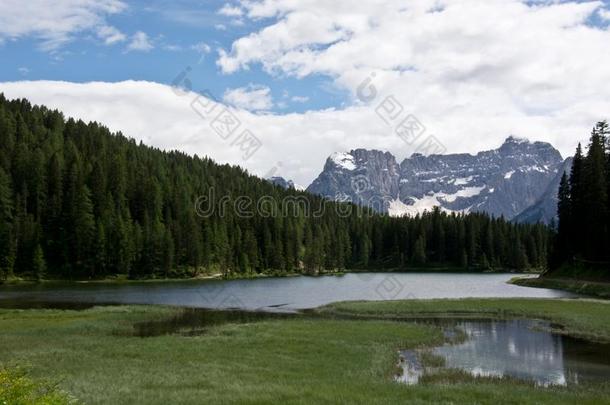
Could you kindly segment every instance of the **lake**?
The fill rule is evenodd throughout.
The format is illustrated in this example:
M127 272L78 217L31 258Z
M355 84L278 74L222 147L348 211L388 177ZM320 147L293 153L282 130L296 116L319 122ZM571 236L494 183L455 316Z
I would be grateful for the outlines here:
M445 367L462 370L474 376L493 377L509 377L532 382L540 386L569 386L578 384L609 381L610 373L610 344L596 343L554 334L548 331L550 326L548 322L531 320L472 321L447 321L444 327L446 333L456 328L465 333L466 339L460 344L448 344L432 349L432 353L444 359ZM416 384L424 374L434 374L438 369L423 366L416 350L405 350L400 352L402 374L397 377L397 381L409 384Z
M260 310L276 312L312 308L338 301L455 298L473 297L478 298L570 298L578 296L564 291L516 286L506 282L517 274L427 273L349 273L341 276L264 278L243 280L218 280L111 283L47 283L24 285L0 286L0 305L7 307L48 306L73 306L99 304L155 304L202 308Z

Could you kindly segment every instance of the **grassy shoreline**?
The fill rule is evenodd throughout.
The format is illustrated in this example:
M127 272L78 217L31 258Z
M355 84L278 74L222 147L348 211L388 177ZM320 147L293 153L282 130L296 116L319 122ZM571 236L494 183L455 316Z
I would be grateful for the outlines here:
M318 313L331 316L348 317L359 319L408 320L422 318L463 318L486 319L515 319L519 318L547 320L553 325L553 332L577 338L581 338L610 344L610 301L587 299L555 299L541 298L523 299L519 298L495 299L468 299L409 300L397 301L357 301L333 303L316 309Z
M601 281L592 281L567 278L560 278L540 276L536 278L526 278L518 277L510 280L510 283L520 286L526 287L545 288L563 290L579 294L606 299L610 299L610 283Z
M182 308L158 306L128 306L96 307L85 310L0 310L0 367L25 367L33 380L52 380L63 391L85 403L250 403L327 404L342 403L369 404L404 403L549 403L601 403L610 396L610 384L539 388L532 384L506 379L471 378L449 374L412 387L393 382L398 349L418 349L437 345L445 341L441 330L435 326L394 321L414 314L443 316L467 313L473 316L504 318L514 316L544 318L604 341L610 341L610 303L590 300L481 299L477 300L447 300L337 303L317 309L320 318L298 316L281 320L267 319L254 322L216 324L200 334L177 334L143 337L133 335L135 324L147 321L161 321L181 314ZM358 319L342 318L346 314L362 317Z

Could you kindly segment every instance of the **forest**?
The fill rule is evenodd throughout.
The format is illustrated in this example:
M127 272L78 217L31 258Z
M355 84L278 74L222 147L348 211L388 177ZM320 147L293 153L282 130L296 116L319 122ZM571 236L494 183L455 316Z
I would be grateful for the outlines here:
M607 121L601 121L596 124L591 133L586 156L580 143L577 148L570 173L564 173L560 185L558 196L558 216L559 220L551 266L553 271L568 269L591 269L599 272L601 277L610 278L610 130Z
M499 269L545 269L553 246L551 229L542 224L518 224L476 212L467 215L434 211L415 217L394 218L292 189L285 190L234 166L217 164L208 157L191 156L177 151L164 151L138 143L97 123L64 118L61 112L31 105L26 99L8 100L0 94L0 279L16 277L44 279L99 279L116 275L134 278L184 277L220 273L227 277L290 273L314 274L345 269L414 269L442 267L477 271ZM225 206L246 197L255 201L264 198L278 215L244 215ZM591 217L591 212L605 212L596 206L595 210L586 206L583 232L602 232L597 217ZM588 152L598 160L583 159L583 173L600 165L596 143ZM596 250L583 251L583 258L602 259L603 242L600 238ZM198 207L201 196L210 196L211 215L202 215ZM295 198L309 202L304 205L287 205ZM575 219L577 203L574 199L570 211ZM560 235L568 222L562 215ZM319 216L307 211L323 207ZM571 194L577 196L573 180ZM599 200L595 204L607 204L607 200Z

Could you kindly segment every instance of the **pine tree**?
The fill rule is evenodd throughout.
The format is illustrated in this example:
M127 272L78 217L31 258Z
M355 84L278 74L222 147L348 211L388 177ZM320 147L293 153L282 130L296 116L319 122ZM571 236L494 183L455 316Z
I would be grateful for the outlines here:
M608 202L606 172L606 135L608 131L608 125L604 122L599 122L593 129L587 155L583 168L583 183L584 229L589 241L584 247L583 253L586 259L594 261L603 261L606 257L607 248L610 244L608 239L607 220L608 214L607 210Z
M584 184L583 171L584 159L581 144L579 143L573 160L570 178L570 193L569 191L571 206L571 221L569 225L570 229L570 234L576 236L581 236L585 234L585 230L584 226L585 222L586 211L584 197ZM583 240L581 237L576 237L572 242L573 248L573 252L577 255L582 254Z
M165 229L162 247L163 251L162 260L162 270L165 277L169 277L170 272L174 269L174 243L172 235L169 229Z
M82 187L75 197L74 217L72 221L74 226L73 231L75 244L74 248L75 264L81 268L87 273L94 267L91 261L93 254L93 244L96 234L95 219L93 213L93 205L90 198L90 192L86 185Z
M107 247L106 232L103 223L98 222L96 229L96 235L93 248L94 262L90 276L92 278L105 275L107 270Z
M14 255L14 246L12 232L13 209L12 194L9 177L0 166L0 279L4 279L13 275Z
M564 173L560 183L558 195L558 218L559 222L555 245L555 257L553 258L553 262L556 267L571 257L571 230L575 227L572 223L572 211L570 185L567 173Z
M46 271L46 264L43 251L40 245L36 245L32 259L32 271L37 279L40 280L44 278Z
M424 235L420 235L416 242L414 247L412 260L415 265L420 266L425 265L427 260L426 255L426 243Z

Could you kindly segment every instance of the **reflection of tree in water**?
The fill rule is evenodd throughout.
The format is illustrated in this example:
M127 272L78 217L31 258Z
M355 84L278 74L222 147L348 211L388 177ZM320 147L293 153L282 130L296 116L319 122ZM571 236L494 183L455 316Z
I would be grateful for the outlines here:
M480 322L462 322L458 325L470 337L462 344L437 348L435 352L445 358L447 367L459 368L480 376L509 376L521 379L532 380L541 385L562 385L576 383L591 379L610 377L610 365L608 361L609 345L597 345L587 342L564 338L540 330L540 326L548 326L539 322L519 320L514 321Z
M565 337L563 338L564 360L564 365L568 382L570 384L576 384L589 381L608 381L610 378L610 344L590 342L584 340Z

